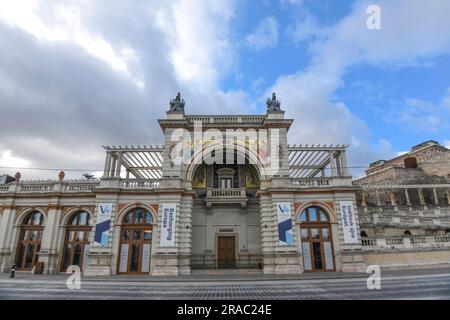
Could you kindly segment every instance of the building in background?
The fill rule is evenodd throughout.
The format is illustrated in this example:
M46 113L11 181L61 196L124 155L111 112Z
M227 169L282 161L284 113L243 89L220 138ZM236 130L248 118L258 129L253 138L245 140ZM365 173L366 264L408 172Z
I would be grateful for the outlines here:
M361 236L366 261L392 268L412 267L449 266L450 259L450 150L433 141L427 141L412 148L410 152L387 161L382 160L372 163L366 172L366 176L353 182L358 187L357 198Z

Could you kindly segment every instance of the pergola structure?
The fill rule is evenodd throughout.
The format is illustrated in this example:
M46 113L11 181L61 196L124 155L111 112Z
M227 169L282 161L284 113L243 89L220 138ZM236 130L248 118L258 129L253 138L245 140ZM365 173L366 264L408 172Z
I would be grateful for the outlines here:
M121 177L122 165L125 169L126 173L126 178L130 178L130 174L138 179L149 179L153 180L162 178L163 152L163 146L148 146L103 146L107 153L104 171L104 177Z
M330 177L339 177L348 176L348 168L345 151L348 146L344 145L325 145L321 146L310 145L288 146L290 169L290 177L297 179L301 178ZM130 178L130 174L137 179L149 179L153 180L162 178L163 156L163 146L103 146L107 153L104 171L104 177L121 177L122 169L122 165L125 169L126 173L126 178Z
M310 178L330 176L331 177L341 177L348 176L348 166L345 153L347 145L336 145L322 146L294 145L289 147L288 145L290 169L290 176L295 179L304 178Z

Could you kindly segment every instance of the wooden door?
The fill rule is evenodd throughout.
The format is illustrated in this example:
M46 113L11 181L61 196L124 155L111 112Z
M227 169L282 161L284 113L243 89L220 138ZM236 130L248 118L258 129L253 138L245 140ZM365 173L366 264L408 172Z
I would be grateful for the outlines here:
M149 269L151 252L152 234L152 226L146 227L122 227L122 232L118 264L118 273L148 273Z
M234 268L235 266L235 237L233 236L219 236L218 239L218 264L219 268Z

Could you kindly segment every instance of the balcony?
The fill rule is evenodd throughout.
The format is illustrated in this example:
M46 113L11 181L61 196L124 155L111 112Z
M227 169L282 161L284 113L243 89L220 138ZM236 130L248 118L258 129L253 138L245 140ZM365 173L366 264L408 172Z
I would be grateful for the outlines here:
M231 204L236 203L240 204L243 208L245 207L248 199L246 193L246 189L244 188L215 189L207 189L206 196L204 199L206 203L207 207L211 207L214 204Z

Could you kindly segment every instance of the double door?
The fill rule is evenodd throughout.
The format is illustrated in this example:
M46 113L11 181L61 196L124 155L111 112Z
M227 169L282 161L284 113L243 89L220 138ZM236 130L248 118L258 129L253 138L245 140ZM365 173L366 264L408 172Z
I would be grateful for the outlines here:
M151 246L152 242L152 227L150 226L135 227L129 226L124 226L121 231L121 236L118 272L121 273L137 274L142 273L148 273L150 269Z
M235 237L233 236L219 236L218 239L218 267L221 268L235 268L236 264L235 253Z
M323 271L335 271L334 255L331 236L330 224L318 225L302 225L300 230L301 232L304 269L306 271L318 272Z

